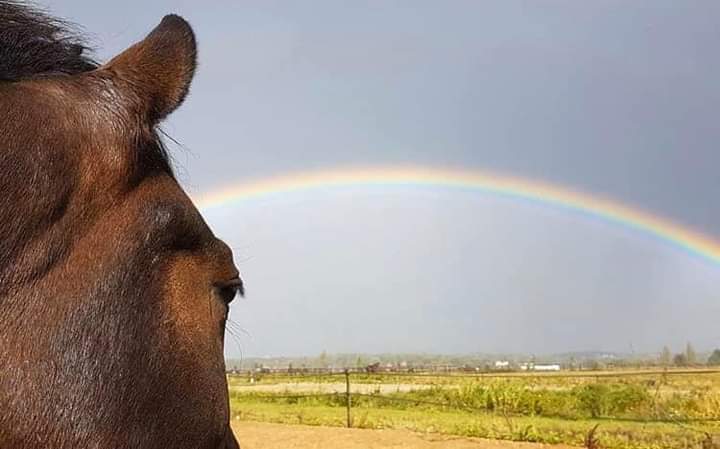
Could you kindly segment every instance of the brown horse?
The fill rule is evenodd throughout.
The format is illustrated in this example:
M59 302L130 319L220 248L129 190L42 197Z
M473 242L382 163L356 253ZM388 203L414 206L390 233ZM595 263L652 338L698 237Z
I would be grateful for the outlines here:
M102 66L85 57L86 50L65 24L19 4L0 0L0 448L194 448L237 448L229 423L228 398L223 356L223 336L229 303L243 288L229 248L214 236L174 177L156 128L159 122L179 106L186 95L196 66L196 43L190 26L178 16L168 16L144 39Z

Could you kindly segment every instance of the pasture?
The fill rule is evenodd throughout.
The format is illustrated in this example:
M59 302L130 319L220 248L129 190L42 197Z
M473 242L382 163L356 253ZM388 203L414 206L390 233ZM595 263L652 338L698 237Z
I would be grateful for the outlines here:
M358 429L388 429L417 432L425 435L465 437L574 446L584 446L590 429L598 425L594 440L603 448L629 449L714 447L710 441L720 435L720 372L699 369L679 371L639 371L548 374L466 375L402 374L350 374L350 419L352 427ZM252 380L248 374L228 377L232 415L236 423L255 422L338 427L348 427L345 375L307 375L266 375Z

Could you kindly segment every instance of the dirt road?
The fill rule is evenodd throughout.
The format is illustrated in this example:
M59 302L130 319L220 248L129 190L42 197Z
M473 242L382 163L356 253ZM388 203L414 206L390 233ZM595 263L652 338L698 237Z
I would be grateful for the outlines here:
M243 449L542 449L571 449L571 446L555 446L536 444L495 441L416 433L402 430L376 430L290 425L233 421L233 427Z

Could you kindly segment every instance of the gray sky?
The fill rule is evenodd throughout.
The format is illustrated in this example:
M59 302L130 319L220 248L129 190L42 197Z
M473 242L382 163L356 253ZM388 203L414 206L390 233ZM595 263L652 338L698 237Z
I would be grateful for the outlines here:
M473 168L547 181L622 201L720 238L719 116L720 102L720 3L709 1L438 1L306 2L242 1L234 2L154 1L97 2L67 0L46 2L54 12L83 25L97 43L99 57L106 59L142 37L168 12L179 12L193 24L200 44L200 68L188 101L164 126L184 147L172 146L183 184L194 195L233 183L302 170L342 166L404 164ZM588 349L654 351L667 344L678 350L690 339L700 350L720 346L720 268L633 231L546 207L446 189L373 187L327 190L254 200L205 215L216 231L233 246L248 286L248 299L234 304L231 317L251 335L239 335L246 355L293 355L332 352L389 352L556 351ZM228 356L238 356L237 342L229 340Z

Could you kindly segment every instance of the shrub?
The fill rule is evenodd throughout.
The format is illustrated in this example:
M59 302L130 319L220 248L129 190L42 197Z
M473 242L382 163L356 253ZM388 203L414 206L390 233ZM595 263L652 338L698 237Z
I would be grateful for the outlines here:
M578 402L578 409L593 418L610 416L617 417L621 416L635 409L649 405L652 399L649 393L642 386L638 385L608 384L598 383L577 387L575 392Z

